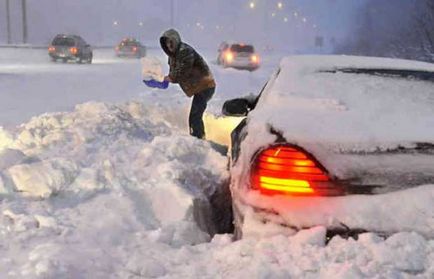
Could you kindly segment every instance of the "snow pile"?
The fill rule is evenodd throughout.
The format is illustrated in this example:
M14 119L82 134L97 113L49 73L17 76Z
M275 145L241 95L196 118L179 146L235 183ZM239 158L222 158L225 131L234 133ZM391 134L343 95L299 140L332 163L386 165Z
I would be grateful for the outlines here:
M210 240L208 233L217 231L210 217L212 213L209 198L227 178L226 166L227 159L212 149L208 142L195 139L159 121L141 103L133 102L118 106L101 103L87 103L79 106L71 113L44 114L19 127L17 134L8 134L0 152L0 246L1 250L0 273L6 276L23 278L39 276L52 278L68 273L74 279L90 272L104 277L118 270L129 259L127 249L134 250L137 245L149 238L151 242L161 242L173 247L195 244ZM120 267L114 264L121 260Z
M131 255L125 271L121 273L123 277L132 276L132 278L154 278L158 277L173 278L343 278L432 278L434 271L432 263L434 255L434 241L429 241L414 233L402 233L396 234L386 240L370 233L360 235L359 240L350 239L346 240L338 236L334 237L326 246L326 236L324 227L316 227L309 230L300 231L296 236L288 237L281 235L262 239L248 238L232 243L229 235L216 235L211 242L191 247L176 249L160 243L153 243L152 249L142 250L138 249Z
M138 102L115 107L97 102L77 106L74 112L43 115L20 127L18 133L9 135L10 141L0 153L0 235L0 276L11 278L217 278L221 277L232 278L250 277L257 278L372 278L376 277L429 278L434 275L434 243L415 233L398 233L385 240L371 233L361 235L358 241L335 237L326 245L326 231L322 226L299 232L293 236L273 235L277 231L271 229L259 239L254 237L232 242L232 235L215 235L211 240L206 231L216 230L209 221L212 214L208 198L226 178L226 159L212 149L209 144L186 135L158 120L155 108L149 110Z
M163 66L160 60L156 57L150 56L152 57L147 57L141 58L142 70L142 79L145 80L155 80L161 82L164 80Z

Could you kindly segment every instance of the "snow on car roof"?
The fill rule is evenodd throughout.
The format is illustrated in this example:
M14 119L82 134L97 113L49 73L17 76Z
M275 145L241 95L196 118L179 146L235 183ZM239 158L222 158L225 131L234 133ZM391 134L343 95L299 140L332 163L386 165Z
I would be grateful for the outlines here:
M282 132L284 137L292 143L319 143L328 145L333 144L340 149L348 147L352 149L381 148L388 148L418 142L434 142L434 83L430 81L422 81L414 78L383 74L365 74L335 71L337 69L372 69L417 71L434 72L434 64L403 60L346 56L296 56L284 58L281 62L279 74L275 80L271 79L255 110L250 115L252 122L262 123Z
M386 69L396 69L417 70L430 71L434 72L434 64L410 60L387 58L339 55L300 55L298 56L290 56L283 58L280 64L281 68L286 68L296 66L297 69L311 69L316 70L328 68L330 69L335 68L363 68Z

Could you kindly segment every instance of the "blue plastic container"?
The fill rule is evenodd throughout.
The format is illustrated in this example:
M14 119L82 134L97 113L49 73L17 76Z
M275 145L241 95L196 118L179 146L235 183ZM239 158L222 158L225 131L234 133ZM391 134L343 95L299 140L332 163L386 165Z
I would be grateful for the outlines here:
M143 81L147 86L152 88L167 89L169 85L169 82L167 81L160 82L152 79L153 80L143 80Z

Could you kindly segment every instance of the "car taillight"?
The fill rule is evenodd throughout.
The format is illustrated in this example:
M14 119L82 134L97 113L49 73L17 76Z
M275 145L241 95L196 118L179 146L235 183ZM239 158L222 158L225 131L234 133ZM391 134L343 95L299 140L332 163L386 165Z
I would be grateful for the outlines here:
M78 49L76 47L72 47L69 49L72 55L73 53L74 55L78 53Z
M255 63L259 63L259 56L257 55L252 55L251 58L252 62Z
M117 51L121 50L120 49L119 46L116 46L115 49Z
M51 46L48 48L49 53L50 52L54 52L56 50L55 47Z
M232 62L234 58L234 54L232 52L228 51L225 53L225 60L230 63L231 62Z
M340 190L333 186L328 175L326 170L309 154L300 148L291 146L280 145L278 146L273 146L260 152L256 157L253 163L251 174L251 185L253 189L258 190L263 194L270 195L278 194L301 195L337 195L341 193Z
M137 50L137 47L133 47L132 50L134 52L138 51Z

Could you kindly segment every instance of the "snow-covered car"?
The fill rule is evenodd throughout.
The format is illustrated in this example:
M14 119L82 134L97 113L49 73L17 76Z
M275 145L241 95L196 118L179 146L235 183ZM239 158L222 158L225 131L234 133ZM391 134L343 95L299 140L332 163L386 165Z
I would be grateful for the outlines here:
M146 56L146 47L142 45L139 41L133 38L126 38L121 41L115 48L115 50L116 56L121 57L141 58Z
M388 235L400 231L415 231L429 237L434 237L434 65L420 62L380 58L341 56L295 56L282 59L278 69L256 98L240 98L227 101L223 107L223 114L230 116L247 116L232 133L231 168L231 189L236 237L272 231L291 233L298 230L318 226L325 226L330 234L352 235L367 231Z
M69 35L59 34L58 36L57 34L48 48L48 53L52 61L62 60L65 64L68 61L73 61L79 63L92 63L93 56L93 52L91 47L84 39L77 35Z
M253 45L244 44L238 43L231 44L224 42L219 46L218 53L217 64L221 65L225 68L230 67L238 69L243 69L251 71L258 69L260 65L259 56L255 51Z

